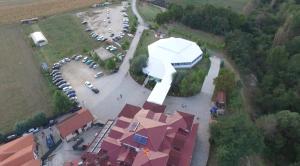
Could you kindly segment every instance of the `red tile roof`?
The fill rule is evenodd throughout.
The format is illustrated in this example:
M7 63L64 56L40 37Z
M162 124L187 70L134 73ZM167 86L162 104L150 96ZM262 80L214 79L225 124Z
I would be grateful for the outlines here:
M24 136L15 140L0 146L0 166L37 166L41 165L41 161L40 160L36 160L34 156L34 152L36 144L35 144L33 135L29 133L29 135Z
M86 159L86 162L91 164L102 163L103 166L113 165L118 165L117 163L121 161L125 162L124 164L136 166L156 166L158 165L163 166L175 164L175 165L184 166L190 162L196 135L198 125L195 126L194 119L194 115L181 112L176 112L171 115L160 113L155 113L149 110L143 109L138 110L134 106L132 107L127 105L118 116L120 116L116 121L116 125L109 130L110 132L100 145L102 150L98 155L85 153L83 158ZM131 112L131 108L136 109ZM106 159L104 159L103 155L106 155ZM122 115L128 116L126 118ZM134 115L131 113L136 112Z
M128 104L126 104L121 111L118 116L119 117L124 116L122 117L130 118L132 119L135 115L141 108L140 107Z
M144 109L150 110L154 112L155 113L163 113L165 111L166 107L165 105L160 105L146 101L143 106Z
M92 115L89 111L85 109L82 109L76 112L70 117L66 119L57 125L57 127L59 131L61 136L64 138L68 135L74 132L78 129L81 128L88 123L93 121L93 119L94 119Z

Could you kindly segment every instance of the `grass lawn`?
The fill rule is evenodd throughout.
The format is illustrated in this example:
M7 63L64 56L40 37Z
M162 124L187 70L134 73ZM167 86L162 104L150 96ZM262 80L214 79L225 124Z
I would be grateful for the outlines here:
M199 41L205 45L209 48L216 49L222 49L224 46L224 41L223 37L218 36L213 34L198 30L195 30L181 24L173 23L175 24L170 24L163 28L169 35L170 36L176 37L180 37L191 40L196 42Z
M37 112L44 112L48 115L51 114L53 107L51 99L51 94L47 85L48 85L46 80L43 76L41 72L38 60L36 58L32 49L28 44L24 38L28 37L24 35L22 28L19 24L14 24L10 25L0 25L0 50L1 54L0 59L0 106L1 104L0 113L0 132L9 132L13 129L16 122L29 118Z
M148 45L149 45L154 42L158 40L156 37L155 39L154 32L150 30L145 30L142 35L136 50L134 56L136 56L144 54L148 54Z
M145 21L151 24L152 23L154 23L154 20L157 14L162 12L161 9L151 4L147 3L145 3L138 1L138 3L137 7L140 14Z
M234 11L240 13L244 12L243 11L244 6L248 3L249 0L169 0L169 2L174 3L181 4L185 6L186 5L192 5L194 6L206 4L211 4L220 7L230 8Z
M75 15L67 13L67 14L58 15L52 16L43 20L39 21L38 24L32 25L29 27L24 26L28 34L29 33L35 30L39 29L43 32L49 43L49 44L41 48L36 49L38 56L40 56L41 60L45 61L51 64L59 60L64 57L71 56L74 54L83 53L99 46L100 46L100 43L94 40L89 37L89 33L84 32L84 26L82 26L79 19Z

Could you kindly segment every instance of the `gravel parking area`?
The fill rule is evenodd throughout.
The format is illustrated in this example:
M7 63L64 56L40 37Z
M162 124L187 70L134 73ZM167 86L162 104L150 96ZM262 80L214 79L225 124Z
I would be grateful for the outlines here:
M84 12L77 13L77 16L82 19L81 20L86 22L86 28L91 30L100 35L102 35L107 38L109 38L112 33L116 35L123 31L123 22L124 16L123 18L122 12L126 10L124 10L124 6L128 6L127 5L123 3L122 5L112 5L105 7L101 7L92 9L88 11Z
M66 81L68 81L75 90L76 92L78 88L79 89L81 89L83 87L87 89L89 89L88 88L84 86L85 81L90 81L92 84L94 79L95 81L96 79L94 77L95 74L101 70L97 69L93 69L89 68L89 66L85 64L80 61L72 61L69 63L64 65L61 69L62 74Z

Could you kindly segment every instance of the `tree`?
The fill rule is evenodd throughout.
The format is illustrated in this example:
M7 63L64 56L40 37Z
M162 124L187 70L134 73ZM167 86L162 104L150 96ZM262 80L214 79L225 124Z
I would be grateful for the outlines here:
M74 104L74 103L69 100L67 96L62 93L61 91L57 90L56 90L53 95L54 107L55 107L54 110L54 114L57 115L61 115L67 112L71 109Z
M110 58L110 59L106 61L105 66L106 69L111 70L112 70L116 68L116 63L114 59L112 58Z
M297 36L295 37L291 40L286 43L286 50L291 54L289 55L293 55L299 53L300 53L300 46L299 48L300 44L300 36Z
M25 120L21 121L20 121L16 123L15 127L15 131L18 135L22 135L24 133L29 129L32 127L28 125L30 124Z
M43 126L47 124L47 120L46 115L44 112L39 112L35 114L32 119L33 123L32 121L34 127L38 127Z
M217 156L218 162L220 166L234 166L238 165L239 161L243 158L247 156L260 153L263 149L264 145L263 138L261 134L254 124L249 118L246 113L242 112L237 112L227 117L221 118L218 122L211 125L211 136L212 142L216 145L217 149Z
M6 140L4 135L0 132L0 144L4 143L5 141Z
M259 118L256 123L259 129L263 132L265 145L266 145L265 154L270 158L278 165L285 165L294 164L300 161L300 142L299 144L300 136L300 113L291 112L286 110L287 111L281 111L275 114L266 115Z
M216 79L215 77L214 83L217 91L219 91L220 90L225 91L226 94L230 94L232 91L235 85L235 78L234 73L227 69L222 68L219 73L219 75Z
M139 55L134 58L133 59L131 62L131 71L136 74L142 74L142 69L147 66L147 61L148 57L145 55Z

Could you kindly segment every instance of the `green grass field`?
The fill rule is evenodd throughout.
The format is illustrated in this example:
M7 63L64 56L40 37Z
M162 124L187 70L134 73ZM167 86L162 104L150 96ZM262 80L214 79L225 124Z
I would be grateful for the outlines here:
M140 14L146 22L151 23L153 23L155 18L157 14L162 12L161 9L155 6L148 3L143 3L139 1L137 7Z
M245 5L246 5L249 0L169 0L169 2L174 3L181 4L185 6L186 5L194 5L194 6L206 4L211 4L220 7L230 8L234 11L241 13L243 12L243 9Z
M75 15L67 13L69 14L56 15L45 19L38 22L38 24L32 25L29 27L25 27L28 34L33 31L40 29L48 40L49 44L41 48L37 48L36 51L41 60L48 62L50 64L56 62L64 57L72 56L74 54L83 53L99 46L100 46L100 43L96 41L89 37L89 33L84 32L84 26L82 26L79 19Z
M176 37L180 37L191 40L196 42L199 41L205 45L209 48L216 49L222 49L224 46L224 40L222 37L209 33L203 31L197 30L192 29L181 24L170 24L165 27L166 31L169 35L170 36Z
M49 115L52 111L53 105L52 106L51 95L47 83L41 72L38 60L35 57L32 49L24 39L27 38L19 24L15 24L11 25L0 25L0 50L1 54L0 59L0 106L1 104L0 113L0 132L8 132L12 130L16 122L29 118L36 112L44 112Z

